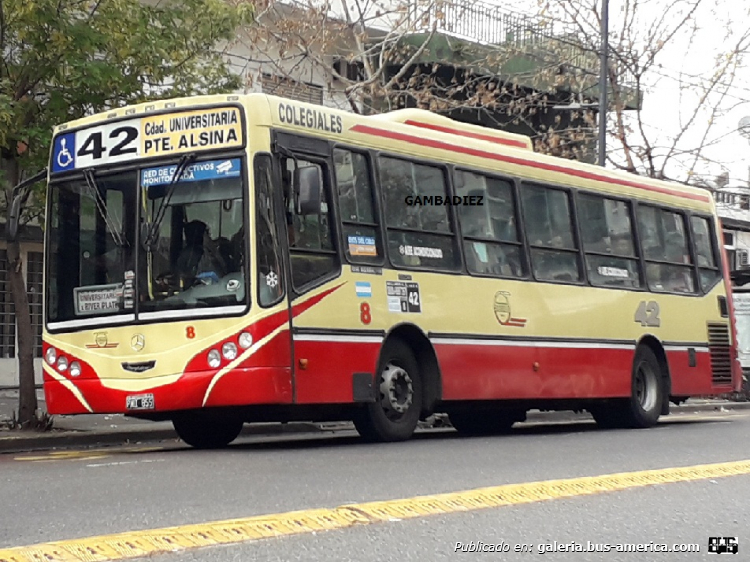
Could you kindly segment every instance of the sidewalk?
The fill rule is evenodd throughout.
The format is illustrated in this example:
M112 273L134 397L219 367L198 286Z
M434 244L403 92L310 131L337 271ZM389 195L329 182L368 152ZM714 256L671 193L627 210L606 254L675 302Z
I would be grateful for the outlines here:
M54 415L52 430L47 432L31 432L7 429L7 423L18 408L18 390L0 388L0 453L84 446L122 444L149 441L179 440L171 422L156 422L132 418L117 414L100 415L96 414L69 416ZM341 424L329 424L302 422L291 423L260 423L245 426L241 435L273 435L295 433L330 431ZM37 389L38 406L42 411L46 411L43 390Z
M48 432L29 432L5 429L18 405L18 390L0 388L0 452L52 449L62 447L120 444L148 441L178 440L171 422L154 422L126 417L122 415L103 415L55 416L52 430ZM314 433L352 428L350 423L320 423L294 422L284 424L276 423L262 423L246 425L241 435L273 435L295 433ZM671 406L672 414L682 414L698 412L740 410L750 409L750 402L733 402L715 399L691 399L679 406ZM533 411L528 414L528 421L542 422L588 420L588 413L577 414L570 412L553 412L541 413ZM44 396L42 390L36 390L40 409L45 410Z

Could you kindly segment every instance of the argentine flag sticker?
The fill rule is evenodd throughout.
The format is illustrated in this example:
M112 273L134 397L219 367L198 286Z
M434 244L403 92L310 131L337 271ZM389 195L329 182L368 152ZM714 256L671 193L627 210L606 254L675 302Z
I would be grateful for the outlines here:
M355 282L355 286L356 292L357 297L372 297L372 293L371 284L368 282Z

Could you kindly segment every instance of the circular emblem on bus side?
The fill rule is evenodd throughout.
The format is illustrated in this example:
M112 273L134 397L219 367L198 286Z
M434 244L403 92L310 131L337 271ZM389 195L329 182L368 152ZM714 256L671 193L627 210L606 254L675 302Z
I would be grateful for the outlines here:
M139 352L144 349L145 345L145 337L141 334L137 334L132 337L131 342L131 348L137 352Z
M99 332L95 334L95 344L99 347L105 347L107 346L108 340L107 336L105 332Z
M494 301L494 312L497 319L500 324L506 324L509 320L511 316L511 311L508 297L510 293L503 291L499 291L495 294Z

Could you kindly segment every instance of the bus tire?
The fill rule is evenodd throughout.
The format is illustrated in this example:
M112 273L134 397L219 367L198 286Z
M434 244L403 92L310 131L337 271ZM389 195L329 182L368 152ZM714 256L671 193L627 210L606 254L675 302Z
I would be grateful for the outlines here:
M242 419L201 412L179 415L173 419L173 425L179 437L187 444L198 449L216 449L225 447L237 438L244 424Z
M473 411L469 410L459 410L448 413L451 424L459 433L466 435L490 435L506 433L510 431L515 422L525 421L526 415L525 411L515 410Z
M654 426L658 421L661 414L664 397L664 377L658 360L653 351L647 346L639 346L636 351L633 363L631 379L631 396L626 399L614 401L609 406L599 406L591 409L591 413L599 426L607 428L646 428Z
M419 370L415 357L409 346L401 340L394 339L387 342L382 351L375 383L375 401L366 405L360 410L356 412L353 420L355 427L362 437L370 441L390 442L407 440L411 437L417 426L422 406L422 388Z

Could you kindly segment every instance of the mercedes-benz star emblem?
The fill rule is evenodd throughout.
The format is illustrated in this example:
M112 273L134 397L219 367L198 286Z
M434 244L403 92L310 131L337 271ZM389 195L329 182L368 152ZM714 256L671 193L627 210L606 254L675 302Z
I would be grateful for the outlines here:
M132 349L138 352L144 349L145 345L145 337L141 334L137 334L132 337L131 341L131 345Z

